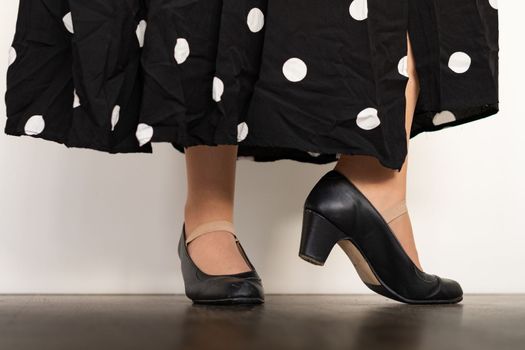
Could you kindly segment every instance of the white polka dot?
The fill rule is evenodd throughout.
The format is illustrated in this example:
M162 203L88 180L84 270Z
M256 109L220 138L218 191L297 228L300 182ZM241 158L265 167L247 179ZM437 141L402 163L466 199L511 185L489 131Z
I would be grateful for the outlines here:
M238 124L237 129L237 141L239 142L243 142L241 141L245 140L248 135L249 130L248 126L246 122L241 122L243 123Z
M471 59L469 55L463 52L454 52L450 57L448 64L449 68L456 73L460 73L458 74L465 73L470 67L471 63Z
M298 58L291 58L285 62L282 69L284 75L289 81L294 82L298 82L302 80L306 77L307 73L307 67L304 61Z
M117 124L119 120L120 116L120 111L121 107L118 105L116 105L113 110L112 112L111 119L111 127L112 125L111 131L114 131L115 127Z
M137 125L136 137L139 142L140 146L142 146L146 144L152 140L153 134L154 131L152 127L144 123L141 123Z
M176 43L174 51L174 56L177 63L180 64L184 63L189 56L190 52L190 49L189 44L187 40L183 38L179 38Z
M489 3L493 8L497 10L498 8L498 0L489 0Z
M63 22L66 28L69 32L73 34L74 32L74 28L72 18L72 13L70 12L63 17Z
M401 58L398 64L398 70L400 74L406 77L409 77L408 70L408 60L407 56L403 56L405 57Z
M136 34L139 44L140 47L143 47L144 45L145 31L146 31L147 23L145 20L141 20L138 25L136 30Z
M456 121L456 117L455 116L452 112L448 111L443 111L441 112L436 114L433 119L433 124L436 126Z
M358 114L356 121L357 125L362 129L366 130L370 130L375 128L380 125L380 120L378 116L378 112L377 109L373 108L366 108Z
M355 19L356 20L361 21L367 19L368 15L368 9L367 0L353 0L351 4L350 5L349 10L351 17Z
M213 81L212 92L212 97L214 101L219 102L221 101L223 93L224 93L224 85L223 81L219 78L218 77L214 77Z
M255 157L253 156L238 156L237 159L239 160L243 160L254 161L255 159Z
M16 61L17 57L17 53L15 48L14 47L10 47L8 55L8 66L10 66Z
M80 106L81 105L79 97L75 89L74 91L74 95L73 108L76 108Z
M34 136L39 134L44 130L45 126L45 122L42 115L35 115L30 118L26 122L24 130L27 135L29 135Z
M262 30L264 26L265 21L265 17L263 13L260 9L256 8L254 8L250 10L250 11L247 18L247 23L249 28L251 32L256 33Z
M313 157L319 157L321 154L322 153L314 152L308 152L309 155Z

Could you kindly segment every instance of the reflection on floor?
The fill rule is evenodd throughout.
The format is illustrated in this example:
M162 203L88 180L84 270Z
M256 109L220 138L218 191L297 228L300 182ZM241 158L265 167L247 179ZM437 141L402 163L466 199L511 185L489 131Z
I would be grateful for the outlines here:
M392 350L431 349L445 350L462 349L484 350L525 349L525 295L467 295L461 304L444 306L410 306L397 303L375 295L318 296L276 295L267 297L267 302L263 306L211 307L193 305L181 295L143 296L0 295L0 350L22 350L31 349L46 350L121 349L164 350L188 349L195 350L218 349L236 350L277 349L326 350L330 349L361 350L386 349Z

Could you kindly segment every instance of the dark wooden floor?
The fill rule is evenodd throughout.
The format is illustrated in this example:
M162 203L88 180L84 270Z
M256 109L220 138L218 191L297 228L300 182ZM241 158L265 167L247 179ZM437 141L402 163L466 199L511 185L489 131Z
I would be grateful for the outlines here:
M325 350L329 349L362 350L385 349L393 350L432 349L446 350L459 349L492 350L525 349L525 295L467 295L462 304L449 306L409 306L390 301L378 296L351 295L347 296L268 296L265 306L216 307L194 306L182 296L58 296L40 295L22 296L0 295L0 350L51 349L55 350L112 349L170 350L181 349L203 350L210 349L246 350L259 349L307 349Z

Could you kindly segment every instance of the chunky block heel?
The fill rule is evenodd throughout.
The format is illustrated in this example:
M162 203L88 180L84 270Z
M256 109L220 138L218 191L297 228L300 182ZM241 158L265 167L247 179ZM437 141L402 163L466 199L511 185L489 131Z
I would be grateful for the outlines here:
M321 215L309 209L305 209L303 215L303 220L301 240L299 256L306 261L316 265L323 266L327 259L331 251L338 241L344 238L344 234L336 227Z

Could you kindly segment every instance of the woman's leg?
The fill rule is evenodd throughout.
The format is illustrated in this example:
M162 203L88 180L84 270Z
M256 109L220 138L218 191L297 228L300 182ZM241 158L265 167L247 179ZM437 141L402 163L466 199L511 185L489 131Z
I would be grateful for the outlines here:
M354 156L344 155L340 159L335 168L352 181L365 195L380 212L382 212L406 198L406 190L407 168L408 156L400 172L399 171L383 167L376 158L367 156ZM419 91L419 81L415 70L413 53L410 44L408 40L408 66L409 78L406 89L406 119L407 143L408 143L413 116ZM422 269L420 264L412 230L409 214L401 216L390 224L392 230L409 256L418 267Z
M185 223L186 233L190 232L199 225L210 221L221 220L227 220L233 222L233 216L237 146L225 146L197 146L186 148L187 188L187 198L185 208ZM189 244L188 249L190 256L195 263L203 272L213 275L231 274L249 271L249 267L239 251L232 235L224 231L217 231L200 236Z

